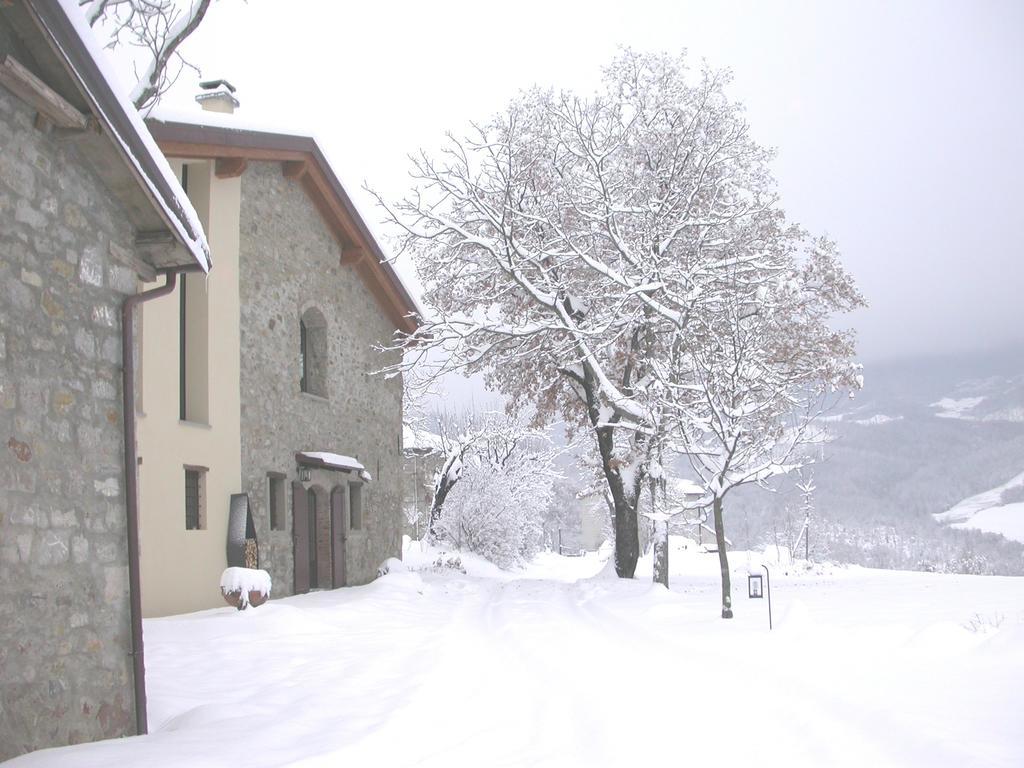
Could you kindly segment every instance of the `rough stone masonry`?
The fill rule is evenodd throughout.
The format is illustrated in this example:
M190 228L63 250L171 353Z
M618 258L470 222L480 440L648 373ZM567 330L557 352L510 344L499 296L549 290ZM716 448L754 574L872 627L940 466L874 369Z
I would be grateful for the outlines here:
M258 535L261 565L272 574L275 598L291 594L293 582L293 549L290 487L287 494L287 513L279 530L269 529L267 479L269 471L283 474L289 484L296 479L295 451L323 450L358 457L374 478L364 486L362 528L345 532L346 584L363 584L375 578L379 564L401 553L401 449L402 379L370 375L391 361L376 348L390 342L395 329L353 268L340 265L338 245L300 184L283 177L278 163L253 162L242 177L240 265L241 330L241 428L243 489L249 494ZM325 318L327 351L324 398L300 392L299 319L312 306ZM317 470L307 485L327 490L359 478Z
M136 274L117 259L135 247L127 216L99 179L85 170L71 139L61 139L33 128L34 111L0 87L0 421L0 709L0 761L33 749L129 734L134 729L122 446L120 306L124 296L136 290Z

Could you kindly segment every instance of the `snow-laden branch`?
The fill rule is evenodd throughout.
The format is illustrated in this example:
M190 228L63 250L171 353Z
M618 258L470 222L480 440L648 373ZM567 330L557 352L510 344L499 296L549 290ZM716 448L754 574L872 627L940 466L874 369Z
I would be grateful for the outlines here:
M186 8L174 0L79 0L89 25L102 28L109 36L109 48L124 44L140 52L143 57L141 69L136 71L136 84L131 92L131 98L136 108L141 109L151 104L170 87L183 66L193 67L180 54L180 46L198 27L203 20L212 0L191 0ZM177 73L173 70L176 61Z

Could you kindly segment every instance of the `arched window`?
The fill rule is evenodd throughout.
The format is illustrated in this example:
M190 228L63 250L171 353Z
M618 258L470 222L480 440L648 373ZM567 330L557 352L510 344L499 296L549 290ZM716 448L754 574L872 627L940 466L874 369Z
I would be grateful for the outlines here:
M305 310L300 319L300 390L305 392L323 397L327 397L327 331L326 322L321 312L312 307Z

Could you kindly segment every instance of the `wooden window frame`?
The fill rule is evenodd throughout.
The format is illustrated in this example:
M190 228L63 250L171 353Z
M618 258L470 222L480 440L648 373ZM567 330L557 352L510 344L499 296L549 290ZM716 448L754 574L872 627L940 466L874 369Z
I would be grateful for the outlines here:
M354 531L359 531L363 530L365 525L362 494L362 483L349 483L349 505L349 530Z
M184 465L185 501L184 507L186 531L207 530L207 492L206 488L208 468L194 465ZM194 494L195 504L194 515L190 507L190 480L193 476L195 480L195 490Z
M267 472L268 521L269 529L273 531L286 531L287 527L285 518L287 505L286 474L277 472Z

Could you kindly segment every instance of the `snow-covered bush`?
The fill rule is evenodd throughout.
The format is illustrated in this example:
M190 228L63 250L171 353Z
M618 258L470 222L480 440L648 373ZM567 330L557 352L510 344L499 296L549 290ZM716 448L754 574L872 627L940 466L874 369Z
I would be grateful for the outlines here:
M554 447L546 431L529 427L514 417L495 413L471 414L458 417L447 414L438 418L442 460L436 468L428 538L435 545L452 547L477 554L500 567L507 567L534 555L543 547L544 521L554 498L553 483L560 477L553 463L560 450Z
M971 619L962 625L971 632L985 634L999 629L1004 622L1005 616L997 611L991 615L986 615L979 612L976 612Z
M552 499L555 474L549 453L518 447L506 461L491 461L488 456L474 455L465 462L459 483L450 492L436 527L436 536L456 547L479 555L502 567L508 567L537 553L543 545L544 516Z
M404 563L399 558L389 557L377 568L377 576L381 577L393 572L400 573L407 571Z
M446 553L441 553L433 562L432 567L434 571L442 572L445 570L452 570L457 571L463 574L467 573L466 569L463 564L461 558L457 555L446 555Z

